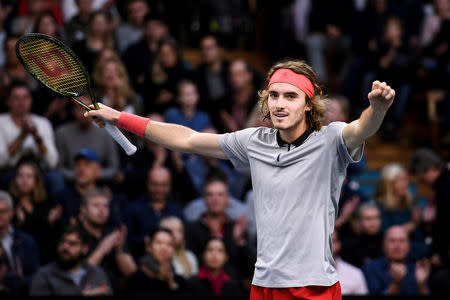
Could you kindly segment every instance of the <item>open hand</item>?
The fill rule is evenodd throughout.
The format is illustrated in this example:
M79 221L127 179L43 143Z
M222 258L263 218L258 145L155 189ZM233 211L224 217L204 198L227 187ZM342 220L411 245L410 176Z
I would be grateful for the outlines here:
M377 80L373 82L371 91L368 95L369 101L372 107L377 110L381 111L386 112L393 102L395 95L395 90L385 83L387 82L381 82Z

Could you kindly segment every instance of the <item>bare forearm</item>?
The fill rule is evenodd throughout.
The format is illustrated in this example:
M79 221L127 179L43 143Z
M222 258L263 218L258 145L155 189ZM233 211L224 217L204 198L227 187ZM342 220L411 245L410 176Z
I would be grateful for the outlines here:
M26 137L26 135L22 134L20 134L12 143L8 145L8 152L10 157L14 156L20 149Z
M136 264L131 256L131 255L121 252L117 252L116 255L116 259L118 266L119 269L124 276L128 276L136 272L137 268Z
M364 110L361 114L360 118L350 123L344 130L344 141L348 149L354 149L361 145L365 140L375 134L381 125L385 115L386 111L375 109L371 105Z
M176 124L158 122L150 120L147 125L145 132L145 138L172 150L188 153L194 153L221 158L225 158L225 156L218 146L217 135L213 134L197 132L187 127Z
M93 251L93 253L89 256L87 260L88 262L89 263L93 265L99 265L103 259L105 255L106 255L101 248L97 248L97 249Z

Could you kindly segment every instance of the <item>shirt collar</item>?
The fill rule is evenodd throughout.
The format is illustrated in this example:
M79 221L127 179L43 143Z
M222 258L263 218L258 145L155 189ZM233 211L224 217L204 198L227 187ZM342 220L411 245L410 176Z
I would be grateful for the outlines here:
M312 132L312 130L308 129L303 133L303 134L291 143L288 143L281 139L280 132L278 129L276 136L279 147L281 147L287 144L290 144L295 146L296 147L300 146L307 138Z

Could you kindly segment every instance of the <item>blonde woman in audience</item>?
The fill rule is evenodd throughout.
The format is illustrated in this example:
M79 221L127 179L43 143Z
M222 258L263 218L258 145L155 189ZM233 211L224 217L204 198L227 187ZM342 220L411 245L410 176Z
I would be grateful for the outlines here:
M100 96L101 102L116 109L126 111L126 112L140 115L142 112L142 101L137 93L131 87L126 69L122 62L111 54L103 53L103 56L99 57L110 56L111 58L102 59L95 66L93 75L94 83L97 89L98 96Z
M375 199L380 208L382 220L382 232L394 225L399 225L403 227L409 235L411 242L412 250L410 254L413 257L419 257L425 254L426 250L423 233L420 227L421 211L420 206L415 204L413 200L413 196L409 188L409 180L406 168L398 163L392 163L385 166L381 171L381 176L379 181L376 186Z
M198 270L198 262L196 256L189 250L185 248L185 236L184 225L182 221L178 217L174 216L164 217L160 222L160 227L165 228L171 231L173 235L174 239L175 252L172 259L172 264L174 268L175 273L187 279L197 274Z

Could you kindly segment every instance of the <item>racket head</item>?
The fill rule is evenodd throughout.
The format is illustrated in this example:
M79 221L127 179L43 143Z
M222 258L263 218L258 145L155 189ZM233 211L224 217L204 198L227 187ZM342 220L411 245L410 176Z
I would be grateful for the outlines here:
M79 58L70 48L70 47L61 41L51 36L38 33L31 33L23 35L17 42L15 48L17 57L27 71L36 79L52 90L66 97L78 97L85 94L90 88L90 83L89 76L84 66Z

